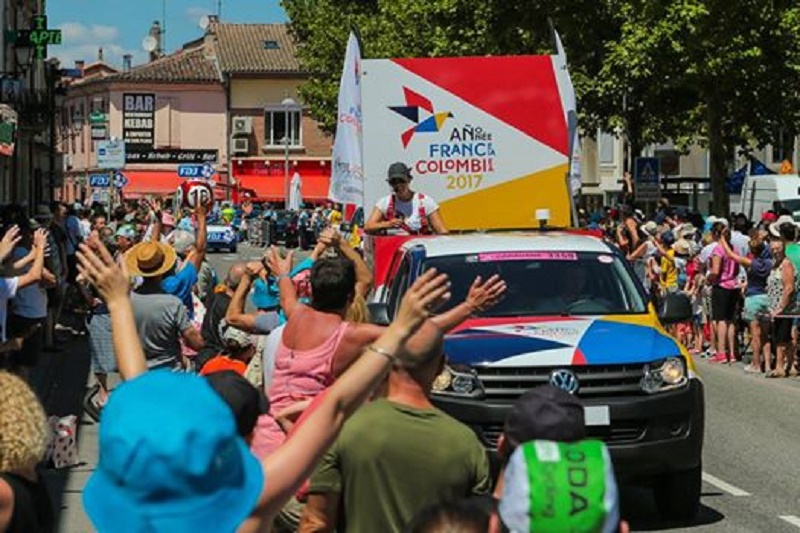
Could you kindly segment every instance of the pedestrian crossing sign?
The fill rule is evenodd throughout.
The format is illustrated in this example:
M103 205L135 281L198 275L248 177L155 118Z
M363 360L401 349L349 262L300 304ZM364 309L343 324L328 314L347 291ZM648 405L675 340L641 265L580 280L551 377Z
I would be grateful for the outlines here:
M634 172L634 189L636 201L657 201L660 196L660 159L651 157L640 157L635 159Z

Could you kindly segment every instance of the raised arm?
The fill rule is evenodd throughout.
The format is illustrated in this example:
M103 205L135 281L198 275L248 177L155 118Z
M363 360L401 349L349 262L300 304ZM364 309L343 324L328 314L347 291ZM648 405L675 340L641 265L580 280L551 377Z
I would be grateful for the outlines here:
M365 298L366 298L372 288L373 278L372 272L360 254L353 249L349 242L345 239L335 230L331 228L325 232L330 232L330 245L335 246L340 250L341 254L351 260L355 267L355 275L356 279L355 292Z
M297 430L295 434L273 453L264 459L265 485L257 510L258 518L247 525L239 531L256 531L262 523L254 523L259 520L269 521L311 473L317 462L333 442L345 421L372 393L387 375L393 364L397 363L406 341L416 332L428 316L430 308L437 302L449 297L447 277L431 269L418 279L405 294L395 319L380 338L334 383L318 407Z
M199 203L195 210L198 225L194 249L192 253L188 256L188 261L192 262L199 272L206 255L207 245L207 216L208 206Z
M475 279L465 300L460 304L455 306L450 310L431 319L436 325L444 331L449 331L463 322L476 313L482 312L496 304L504 295L506 291L506 284L499 275L495 275L484 282L480 276Z
M121 376L125 380L133 379L147 370L146 360L135 324L133 310L129 294L129 279L120 266L116 264L106 248L99 242L93 241L90 246L84 243L80 245L78 253L79 269L83 276L93 284L108 307L112 323L112 336L114 351Z
M280 253L276 247L271 247L266 257L268 266L271 273L278 277L279 295L281 307L288 320L301 303L298 298L294 284L289 276L293 263L293 252L289 252L285 258L281 257Z
M33 238L33 250L35 254L31 268L26 273L19 277L18 289L42 281L43 272L45 251L47 243L48 232L40 228L35 231Z
M746 268L750 268L752 264L752 260L750 258L738 255L730 246L726 238L720 238L719 243L723 249L726 254L727 255L738 263Z
M251 262L246 265L245 274L239 283L226 312L225 320L228 325L250 333L255 333L264 334L269 332L258 331L256 325L256 315L246 313L245 308L246 300L255 279L259 277L264 268L262 263L258 262Z
M163 213L161 200L157 198L148 202L154 220L151 238L152 242L161 242L162 224L162 217Z

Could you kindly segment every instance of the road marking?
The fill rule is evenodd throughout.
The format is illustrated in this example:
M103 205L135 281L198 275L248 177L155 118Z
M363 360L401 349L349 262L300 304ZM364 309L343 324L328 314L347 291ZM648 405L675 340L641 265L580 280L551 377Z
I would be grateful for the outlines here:
M707 473L703 471L702 476L702 480L731 495L737 497L750 496L750 493L747 492Z
M783 515L785 516L780 516L778 517L788 523L800 528L800 518L796 516L792 515Z

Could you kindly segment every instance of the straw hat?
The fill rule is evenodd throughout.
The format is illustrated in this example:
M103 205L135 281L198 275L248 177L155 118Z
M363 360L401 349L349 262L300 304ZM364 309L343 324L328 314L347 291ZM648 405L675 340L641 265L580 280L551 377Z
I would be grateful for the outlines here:
M126 265L130 274L143 277L155 277L166 273L173 267L176 261L177 255L174 249L167 245L161 243L148 241L140 243L131 248L125 255L125 259Z

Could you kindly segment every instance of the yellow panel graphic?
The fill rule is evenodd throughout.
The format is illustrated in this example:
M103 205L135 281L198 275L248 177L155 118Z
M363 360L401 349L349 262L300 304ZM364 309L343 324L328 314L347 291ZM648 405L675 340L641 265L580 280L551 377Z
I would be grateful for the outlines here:
M483 190L442 202L440 211L449 230L498 229L530 228L539 226L535 215L537 209L549 209L551 216L549 225L557 227L570 227L570 213L569 196L565 176L568 168L566 164L523 177Z

